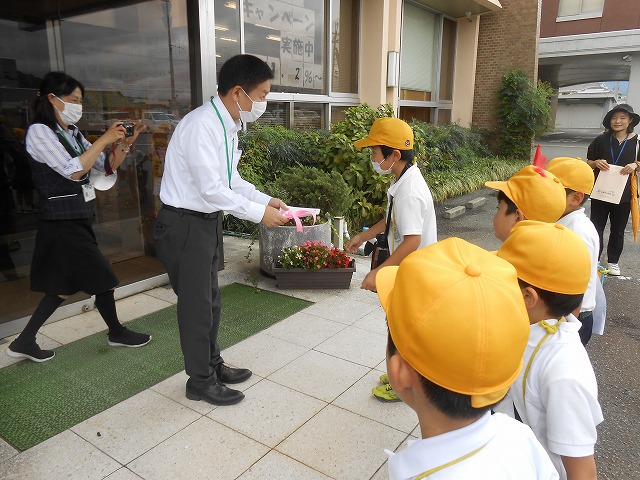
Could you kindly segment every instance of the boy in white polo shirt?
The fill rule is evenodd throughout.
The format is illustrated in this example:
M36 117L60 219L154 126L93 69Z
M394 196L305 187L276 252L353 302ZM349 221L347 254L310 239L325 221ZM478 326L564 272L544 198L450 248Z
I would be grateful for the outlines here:
M586 346L592 334L594 321L594 310L596 305L597 289L603 290L598 277L599 235L594 225L586 215L584 205L593 189L594 181L593 170L585 162L578 158L564 157L559 157L551 160L546 169L555 175L564 185L566 192L566 208L563 216L557 222L563 224L580 236L589 250L591 261L591 274L586 292L579 310L578 318L582 325L579 332L582 343ZM601 298L604 298L604 292L601 292ZM604 323L604 318L599 323Z
M581 238L563 225L531 221L521 221L515 227L496 254L515 266L531 324L529 341L524 354L524 368L512 386L506 399L495 410L514 413L525 423L529 425L550 456L562 479L595 479L597 475L594 452L597 436L596 427L603 419L601 408L597 398L598 392L596 379L591 363L578 334L580 323L572 313L580 304L590 278L591 262L589 251Z
M361 244L388 230L387 238L390 256L380 265L370 271L363 280L361 288L376 292L375 280L378 270L385 266L398 265L410 253L437 241L436 219L434 205L431 193L418 166L414 163L413 148L414 137L412 127L398 118L385 117L375 120L367 137L353 143L357 149L372 147L371 162L373 170L382 174L391 174L395 177L387 191L389 203L386 216L369 229L362 232L351 238L344 248L347 252L356 253ZM381 379L382 385L373 388L372 393L378 400L392 402L400 400L388 384L387 376L383 375ZM390 225L386 224L390 217Z
M518 222L525 219L547 222L556 222L563 214L565 209L566 193L561 181L548 171L533 165L528 165L505 181L487 181L484 185L498 191L498 208L493 220L494 233L499 240L503 241L507 238L512 227Z
M490 409L502 399L522 368L522 358L528 335L527 314L513 266L483 249L458 238L449 238L409 254L400 265L380 268L376 277L377 292L387 317L389 331L387 349L387 369L391 385L401 399L415 411L420 422L422 439L409 441L407 447L396 453L387 451L390 480L423 479L421 478L500 480L557 479L558 475L544 450L528 427L502 414L491 415Z

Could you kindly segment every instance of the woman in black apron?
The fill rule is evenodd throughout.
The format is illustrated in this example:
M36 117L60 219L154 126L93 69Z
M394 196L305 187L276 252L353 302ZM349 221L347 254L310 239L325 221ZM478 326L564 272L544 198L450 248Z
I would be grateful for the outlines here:
M113 291L119 282L108 261L100 251L91 225L94 217L95 183L115 181L113 173L122 162L139 133L145 128L138 122L128 129L120 122L116 122L92 144L87 141L75 126L82 114L83 84L62 72L50 72L42 80L34 106L34 120L26 134L26 147L32 158L31 164L34 183L40 198L40 211L31 271L31 289L45 294L22 333L11 343L6 351L9 356L43 362L52 358L55 352L41 349L36 342L36 333L45 322L68 296L80 291L95 295L95 305L108 326L108 343L112 346L138 347L147 344L151 339L150 335L134 332L121 325L117 316ZM91 180L88 175L92 168L104 173Z

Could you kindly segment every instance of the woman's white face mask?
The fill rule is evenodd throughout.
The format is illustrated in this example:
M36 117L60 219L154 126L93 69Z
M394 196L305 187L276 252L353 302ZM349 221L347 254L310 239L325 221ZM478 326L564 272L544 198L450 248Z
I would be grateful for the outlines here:
M238 102L236 102L239 108L240 117L241 121L245 123L252 122L256 120L266 111L267 105L267 101L255 101L242 89L243 93L247 96L252 103L252 107L251 111L243 111Z
M78 104L74 103L66 102L55 95L53 96L64 104L64 109L61 111L54 106L59 113L61 119L64 123L68 125L77 123L81 118L83 109L82 104Z

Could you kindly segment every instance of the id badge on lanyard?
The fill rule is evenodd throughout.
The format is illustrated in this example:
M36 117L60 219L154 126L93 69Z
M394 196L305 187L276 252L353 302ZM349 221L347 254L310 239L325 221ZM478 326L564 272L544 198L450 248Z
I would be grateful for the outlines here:
M96 197L95 189L93 185L91 184L86 184L82 185L82 190L85 202L88 202L95 199Z

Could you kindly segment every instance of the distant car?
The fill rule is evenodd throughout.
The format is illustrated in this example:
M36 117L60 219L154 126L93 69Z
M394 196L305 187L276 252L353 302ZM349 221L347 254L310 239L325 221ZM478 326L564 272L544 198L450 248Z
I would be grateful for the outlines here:
M120 121L124 122L131 121L131 113L126 111L85 111L77 125L79 129L87 134L101 135L115 122Z
M156 111L142 111L142 121L145 126L152 132L162 127L167 128L171 131L175 128L176 123L169 116L166 112Z
M124 123L133 121L132 116L130 112L122 111L108 111L103 114L104 120L103 119L105 132L114 122L122 122Z
M101 134L105 132L104 123L104 112L88 111L84 111L81 119L77 122L76 126L86 135L97 134Z
M166 113L167 117L169 118L172 123L173 127L175 128L181 119L178 115L169 113Z

